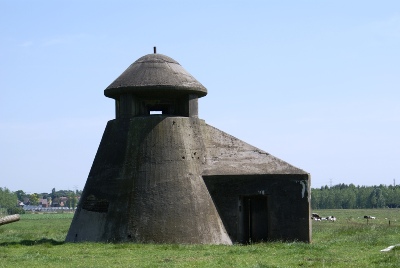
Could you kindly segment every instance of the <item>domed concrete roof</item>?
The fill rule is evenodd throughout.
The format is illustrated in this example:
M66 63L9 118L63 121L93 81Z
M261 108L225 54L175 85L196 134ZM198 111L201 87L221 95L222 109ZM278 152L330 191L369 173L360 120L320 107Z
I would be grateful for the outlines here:
M160 54L148 54L138 59L132 64L113 82L104 91L105 96L112 98L116 98L120 95L126 93L134 93L135 95L142 96L174 95L189 94L195 94L199 97L204 97L207 93L207 89L183 68L178 62L167 56Z

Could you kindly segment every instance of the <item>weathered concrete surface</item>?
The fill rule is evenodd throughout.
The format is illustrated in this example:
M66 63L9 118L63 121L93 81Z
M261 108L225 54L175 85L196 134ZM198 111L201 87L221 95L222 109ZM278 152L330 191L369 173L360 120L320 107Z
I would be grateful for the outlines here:
M91 170L80 202L66 239L70 242L83 241L132 241L139 242L227 244L234 242L245 243L238 201L242 196L268 195L268 239L311 241L310 204L310 179L307 173L236 138L206 124L202 119L183 117L171 117L159 115L109 121Z
M201 129L202 121L196 118L182 117L169 117L168 116L135 117L128 120L112 120L108 124L84 189L83 194L66 239L67 242L84 241L125 241L169 243L232 244L228 236L201 175L206 159Z
M311 224L309 210L310 212L310 181L307 174L302 175L296 174L267 174L265 175L236 175L204 176L204 179L226 229L232 241L233 242L244 243L248 242L245 236L244 215L242 210L244 197L265 197L267 204L265 208L267 217L263 226L268 231L262 240L278 240L311 242Z
M308 173L285 162L269 154L234 137L220 130L209 125L206 125L202 128L207 152L206 165L203 172L203 175L240 175L263 174L308 174Z
M167 56L160 54L149 54L140 58L131 65L113 82L108 86L104 92L105 96L113 98L118 98L121 94L128 93L133 93L137 96L151 96L163 94L169 95L180 94L194 94L200 97L207 95L207 89L183 68L178 62Z
M311 242L312 231L310 209L311 196L310 177L308 173L285 162L220 130L204 123L202 129L206 154L205 164L202 174L211 195L226 229L231 238L232 242L246 243L243 222L243 211L240 211L244 197L253 197L262 196L266 198L268 205L265 209L267 219L264 227L268 230L264 237L269 240L295 240L307 242Z
M3 225L18 221L20 220L20 215L18 214L12 214L14 215L10 215L0 218L0 225Z

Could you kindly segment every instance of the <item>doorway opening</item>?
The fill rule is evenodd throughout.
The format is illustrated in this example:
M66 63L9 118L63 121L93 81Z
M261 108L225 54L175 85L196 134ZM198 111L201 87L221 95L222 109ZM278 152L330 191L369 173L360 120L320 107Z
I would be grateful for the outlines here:
M252 196L241 196L240 201L239 210L241 221L239 233L241 233L242 243L248 244L266 241L268 240L268 196L262 195L254 195Z

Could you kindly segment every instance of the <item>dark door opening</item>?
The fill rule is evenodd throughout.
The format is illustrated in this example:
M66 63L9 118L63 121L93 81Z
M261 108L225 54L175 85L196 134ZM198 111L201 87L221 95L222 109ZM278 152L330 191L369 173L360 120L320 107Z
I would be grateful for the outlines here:
M268 237L268 200L267 196L261 195L254 196L242 196L242 207L241 211L242 215L242 241L245 243L255 243L265 241L267 241Z

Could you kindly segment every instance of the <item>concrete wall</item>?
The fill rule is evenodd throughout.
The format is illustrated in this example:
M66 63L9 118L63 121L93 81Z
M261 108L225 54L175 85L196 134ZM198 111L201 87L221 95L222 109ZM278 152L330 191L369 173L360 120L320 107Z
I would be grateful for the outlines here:
M263 217L262 224L257 224L258 232L266 229L268 233L262 236L262 240L288 240L311 241L310 198L310 179L306 172L295 167L230 135L208 125L204 121L194 117L174 117L162 115L154 115L109 120L91 169L79 204L66 239L67 242L90 241L102 242L125 241L141 242L199 244L230 244L234 242L247 243L249 228L246 229L246 200L257 199L264 200L266 214L255 212L250 216Z
M243 212L243 197L265 196L268 201L266 207L268 219L264 226L268 231L267 240L282 240L311 242L310 198L310 188L308 175L300 174L286 175L243 175L205 176L204 179L222 220L233 243L246 243L244 231L247 227L243 226Z
M202 121L196 118L180 117L169 117L159 115L113 120L108 123L89 175L76 213L65 241L128 241L166 243L232 244L227 234L203 180L201 174L205 159L204 145L200 129Z

